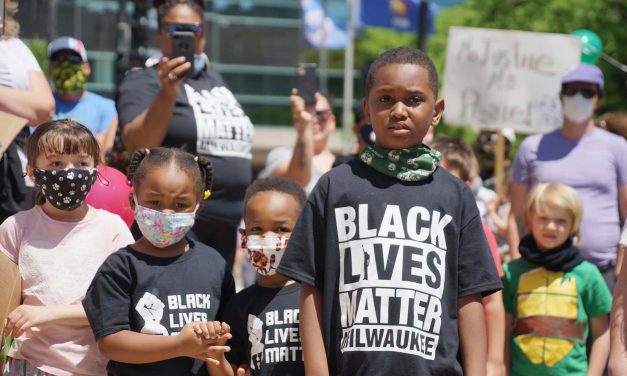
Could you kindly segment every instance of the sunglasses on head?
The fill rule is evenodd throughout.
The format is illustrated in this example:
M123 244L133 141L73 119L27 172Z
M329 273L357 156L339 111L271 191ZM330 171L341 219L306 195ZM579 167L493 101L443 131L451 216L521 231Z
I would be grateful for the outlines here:
M581 93L582 96L587 99L593 98L594 96L598 95L598 91L594 89L587 88L569 87L564 87L562 91L563 95L571 97L576 95L577 93Z
M202 36L204 33L204 26L201 24L192 24L170 23L166 23L164 26L165 31L170 34L174 32L181 31L193 32L197 36Z
M318 119L319 121L324 122L322 121L327 121L330 117L332 113L330 109L326 109L328 110L317 110L315 111L315 115Z
M75 64L79 64L83 62L81 57L78 55L72 54L68 54L70 55L57 56L53 56L50 61L53 63L58 63L69 62Z

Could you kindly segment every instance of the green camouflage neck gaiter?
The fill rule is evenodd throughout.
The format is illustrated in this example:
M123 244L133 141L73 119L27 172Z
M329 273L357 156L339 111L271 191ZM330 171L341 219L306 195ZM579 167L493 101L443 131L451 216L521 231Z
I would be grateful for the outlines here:
M379 172L403 181L421 181L426 179L432 175L438 163L441 159L441 153L427 147L418 147L407 149L387 149L373 145L369 145L359 156L360 160L374 169Z
M85 91L87 78L80 64L78 64L66 61L51 69L51 74L55 89L58 94L63 95L81 93Z

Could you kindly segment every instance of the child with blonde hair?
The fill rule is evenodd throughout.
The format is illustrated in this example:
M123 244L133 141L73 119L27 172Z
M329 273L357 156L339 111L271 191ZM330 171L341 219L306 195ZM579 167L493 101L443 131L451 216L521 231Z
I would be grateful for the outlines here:
M511 375L603 375L609 352L608 314L611 306L611 295L598 269L592 264L584 260L575 244L582 215L582 206L576 191L569 186L553 183L539 183L530 192L525 211L525 223L530 233L521 239L519 248L522 257L504 265L503 291L508 339L506 343L506 351L511 361ZM586 352L586 344L589 338L591 345L589 357Z

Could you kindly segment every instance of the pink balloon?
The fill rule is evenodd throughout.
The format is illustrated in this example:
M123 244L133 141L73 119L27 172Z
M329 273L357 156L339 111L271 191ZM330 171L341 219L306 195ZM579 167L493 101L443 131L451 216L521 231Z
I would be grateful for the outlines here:
M129 202L129 195L131 188L125 175L119 171L111 167L105 166L99 166L98 169L99 176L91 189L85 201L93 207L106 210L121 217L130 229L134 219L134 214Z

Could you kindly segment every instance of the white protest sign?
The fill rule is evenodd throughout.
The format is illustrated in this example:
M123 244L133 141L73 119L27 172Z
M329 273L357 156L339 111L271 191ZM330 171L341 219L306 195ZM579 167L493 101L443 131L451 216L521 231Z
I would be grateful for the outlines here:
M520 132L529 133L541 132L557 128L562 124L562 112L559 97L562 75L579 63L581 52L580 40L571 35L459 27L452 27L449 31L443 86L443 96L446 102L444 117L448 125L466 125L495 130L508 127Z

